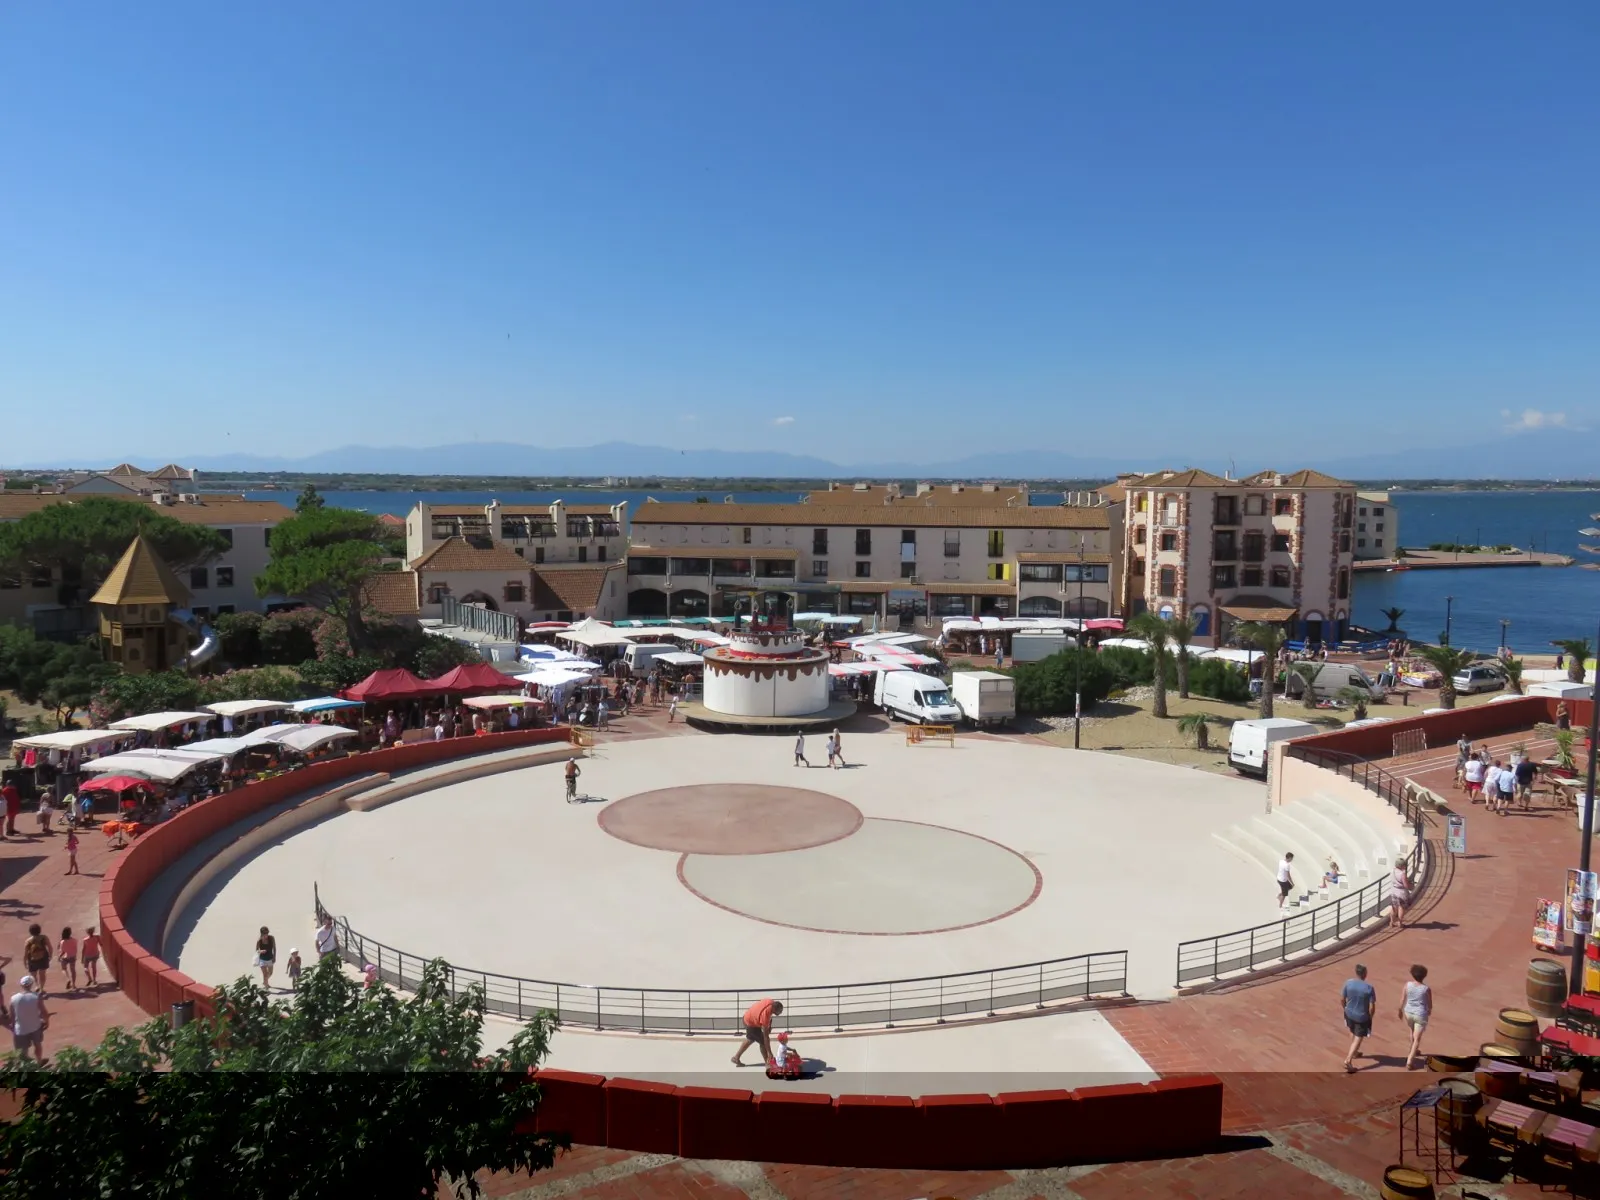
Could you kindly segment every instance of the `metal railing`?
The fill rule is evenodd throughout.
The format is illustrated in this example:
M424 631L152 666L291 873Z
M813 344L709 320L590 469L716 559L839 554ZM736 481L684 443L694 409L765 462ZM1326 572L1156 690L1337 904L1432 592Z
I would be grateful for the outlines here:
M1378 879L1357 892L1306 912L1251 928L1178 943L1175 981L1180 988L1196 980L1215 980L1225 975L1255 971L1336 941L1376 917L1387 905L1390 879ZM1416 793L1429 794L1374 764L1345 753L1311 749L1288 744L1284 753L1353 780L1383 798L1407 819L1414 829L1414 847L1407 859L1407 874L1413 898L1427 883L1432 861L1423 835L1428 810Z
M464 603L457 597L445 595L440 598L442 619L444 624L483 633L503 641L518 642L520 634L520 622L514 614L500 612L477 605Z
M682 1034L739 1032L745 1009L756 999L771 997L784 1003L783 1024L792 1029L841 1029L866 1026L889 1027L908 1022L933 1021L1043 1007L1056 1002L1126 994L1128 952L1113 951L949 975L823 986L698 990L618 987L545 981L449 966L451 993L475 984L483 988L487 1010L525 1020L544 1010L562 1022L589 1028ZM430 959L393 948L353 930L345 919L334 917L340 957L355 966L376 965L380 980L403 990L415 990ZM314 884L317 922L329 915Z

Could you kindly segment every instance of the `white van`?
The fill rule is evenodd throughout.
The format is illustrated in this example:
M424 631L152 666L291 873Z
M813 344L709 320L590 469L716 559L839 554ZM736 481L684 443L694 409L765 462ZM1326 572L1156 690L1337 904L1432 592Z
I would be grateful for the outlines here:
M1229 745L1229 762L1238 773L1266 778L1271 746L1275 742L1309 735L1320 732L1317 726L1305 721L1286 718L1261 718L1235 722L1231 727Z
M670 641L660 643L633 643L628 646L622 657L634 675L648 674L656 660L664 655L680 652L681 647Z
M1377 701L1387 695L1387 690L1355 664L1330 662L1326 663L1299 662L1291 665L1287 683L1287 692L1290 697L1299 698L1305 693L1306 681L1301 672L1313 668L1315 672L1311 684L1318 701L1335 699L1341 689L1348 687L1365 692L1370 700Z
M891 716L913 723L954 725L962 718L962 712L952 699L947 685L935 677L909 671L882 671L877 674L873 701Z

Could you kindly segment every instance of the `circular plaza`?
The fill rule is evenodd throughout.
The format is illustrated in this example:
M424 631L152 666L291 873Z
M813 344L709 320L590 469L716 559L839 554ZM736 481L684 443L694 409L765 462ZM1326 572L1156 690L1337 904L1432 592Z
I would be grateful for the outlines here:
M341 811L252 852L175 915L166 951L181 971L216 984L245 973L256 928L269 924L287 946L309 941L313 887L351 929L414 956L442 956L461 969L613 989L776 990L955 975L1108 951L1128 952L1127 991L1140 996L1170 995L1176 943L1270 920L1277 913L1271 879L1212 837L1263 810L1260 784L1136 759L983 738L911 745L898 732L846 737L847 768L828 769L818 738L811 767L796 765L788 739L696 735L607 743L581 762L583 803L563 802L563 763L549 762L430 786L368 811Z

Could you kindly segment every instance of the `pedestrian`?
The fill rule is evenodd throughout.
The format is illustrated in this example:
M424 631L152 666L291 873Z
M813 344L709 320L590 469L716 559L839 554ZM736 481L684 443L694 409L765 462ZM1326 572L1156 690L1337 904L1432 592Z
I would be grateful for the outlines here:
M80 843L75 829L68 829L66 841L66 849L69 861L68 869L63 874L72 875L81 874L77 861L77 857Z
M1370 1035L1376 1000L1374 987L1367 981L1367 967L1359 963L1354 966L1355 976L1343 985L1341 1000L1345 1022L1352 1039L1343 1063L1346 1073L1354 1073L1356 1069L1352 1060L1360 1054L1363 1040Z
M1571 728L1571 717L1566 705L1563 701L1558 703L1556 714L1556 724L1558 729L1567 730ZM1558 656L1557 669L1561 667L1560 656Z
M1516 769L1510 765L1506 765L1502 770L1497 780L1498 788L1499 811L1501 815L1507 815L1515 796L1517 785Z
M744 1038L738 1051L732 1058L732 1062L736 1067L743 1066L742 1057L753 1043L761 1048L763 1065L772 1058L770 1035L774 1017L785 1011L782 1002L769 998L763 998L754 1002L743 1014Z
M332 914L323 916L322 923L317 932L315 945L320 961L338 953L337 939Z
M1464 767L1464 787L1472 803L1478 803L1482 791L1485 774L1485 766L1477 752L1473 752L1468 758Z
M1463 789L1465 782L1465 769L1471 749L1470 741L1464 733L1459 738L1457 744L1457 757L1454 782L1457 789Z
M1292 864L1294 857L1293 852L1286 852L1278 867L1277 874L1277 881L1279 888L1278 907L1282 909L1293 886Z
M577 799L577 782L581 772L575 758L569 758L565 770L566 801L570 803Z
M29 975L33 976L41 995L45 993L47 982L47 974L53 955L53 949L47 937L43 935L41 926L37 923L29 925L29 936L24 946L23 953L24 966Z
M597 712L598 713L597 722L598 728L602 730L606 730L610 711L610 706L606 697L603 693L598 701Z
M1413 1069L1420 1054L1420 1043L1431 1015L1432 1003L1431 988L1424 982L1429 971L1426 966L1415 964L1410 969L1411 981L1405 984L1403 999L1398 1016L1409 1026L1411 1033L1411 1042L1407 1052L1406 1069Z
M995 665L997 670L1003 666L1004 658L1004 644L997 637L995 651Z
M299 984L303 969L303 965L300 953L297 948L291 948L286 966L293 990L298 991Z
M844 760L842 750L842 736L839 730L835 729L833 732L833 753L838 767L847 767L848 763Z
M52 790L46 787L40 796L37 812L38 826L41 835L48 836L53 835L52 822L54 814L54 800Z
M73 991L77 990L77 962L79 946L78 941L74 938L70 926L62 929L60 940L57 945L58 957L65 979L66 988Z
M668 724L675 723L676 716L678 712L678 702L676 694L672 694L669 699L668 710Z
M1498 783L1501 766L1499 760L1493 760L1488 762L1484 770L1482 782L1482 793L1484 800L1490 811L1498 811L1499 788Z
M18 836L16 828L16 821L21 809L21 801L20 792L14 784L6 783L0 790L0 796L3 796L5 808L5 836L13 837Z
M837 753L836 748L835 741L831 733L825 741L828 765L829 769L837 769L836 757Z
M32 1049L38 1062L43 1063L42 1038L49 1025L49 1014L44 1002L42 987L32 975L24 975L19 982L20 991L11 997L9 1015L15 1053L26 1059L28 1049Z
M264 989L270 989L270 981L276 961L276 948L275 937L270 934L268 927L262 925L255 947L254 965L260 969L262 974L262 985Z
M100 957L100 941L95 927L86 928L81 950L85 981L87 987L93 988L98 986L97 974Z
M797 735L797 739L794 748L794 765L799 766L803 764L808 769L810 765L805 755L805 740L804 733L802 732Z
M1531 758L1524 756L1518 763L1515 770L1515 778L1522 807L1525 811L1531 807L1532 794L1537 773L1537 767Z
M1390 904L1390 928L1395 929L1403 928L1403 919L1405 912L1411 901L1411 887L1405 861L1401 860L1396 863L1391 876L1389 892Z

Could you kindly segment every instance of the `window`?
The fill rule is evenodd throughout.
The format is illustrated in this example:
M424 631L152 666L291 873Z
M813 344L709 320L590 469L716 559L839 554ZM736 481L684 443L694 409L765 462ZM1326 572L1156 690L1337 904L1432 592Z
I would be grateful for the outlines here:
M514 547L514 553L520 558L525 558L525 549L522 547Z
M946 530L943 535L943 553L945 558L955 558L960 556L960 532L955 530Z
M262 530L263 536L263 545L270 547L271 528L266 528Z
M429 585L427 592L428 604L439 604L445 596L449 595L450 591L449 585L444 583L435 583Z
M813 529L812 548L814 554L828 554L828 529Z
M1366 522L1360 522L1357 526L1358 532L1366 532Z
M211 609L207 606L195 606L192 611L196 617L202 620L210 619L211 614Z
M234 584L234 568L229 566L218 566L216 570L215 582L218 588L232 588Z
M1136 512L1141 513L1147 513L1149 510L1149 498L1148 493L1140 493L1137 499L1136 508Z
M1384 522L1376 522L1374 528L1376 532L1384 532Z
M520 604L524 602L525 594L525 585L518 581L508 581L503 588L503 602Z
M1170 597L1176 595L1176 567L1161 567L1158 572L1158 595Z
M1368 509L1365 507L1360 507L1358 511L1358 515L1363 517L1368 515Z
M590 531L588 517L572 517L568 516L566 524L567 528L567 537L572 538L580 538L588 535Z
M1019 578L1021 582L1034 582L1053 583L1061 581L1063 568L1057 564L1040 564L1026 563L1019 566Z
M684 575L705 576L711 573L711 560L706 558L671 558L670 563L670 573L674 575Z
M1338 575L1337 598L1342 599L1347 599L1349 595L1349 568L1340 568Z
M916 577L916 565L915 561L902 561L900 573L901 578L906 579L911 579Z
M879 610L879 598L874 594L851 593L846 596L847 612L851 614L876 614Z
M863 560L855 562L855 577L860 578L871 578L871 561Z
M534 559L535 563L543 563L545 560L545 549L543 545L534 547L535 555Z
M231 614L236 611L235 605L225 604L217 607L216 612L218 616Z
M1003 557L1005 553L1005 538L1003 530L988 530L986 541L987 556L992 558Z
M1383 517L1385 511L1383 507L1374 507L1371 514L1375 517Z
M795 574L795 563L791 560L756 560L756 576L767 578L777 578L792 579Z
M752 543L752 531L751 527L742 527L742 543L747 545Z
M986 579L990 581L1008 581L1011 577L1010 563L993 563L986 566Z
M209 585L208 581L209 573L207 568L203 567L191 568L189 575L189 584L192 589L207 589Z
M1247 562L1263 562L1265 555L1265 537L1261 531L1246 531L1243 537L1243 549L1242 558Z
M970 614L970 598L964 595L944 594L939 594L931 597L931 606L932 614L938 616L961 616Z
M1135 527L1135 536L1134 538L1135 544L1142 545L1146 543L1146 528L1142 525Z
M627 570L629 575L667 575L667 559L663 557L646 557L630 556L627 561Z
M607 560L607 547L602 544L597 546L596 551L596 561L603 562Z
M1273 511L1275 516L1283 516L1292 515L1293 509L1293 504L1292 497L1275 497L1274 502Z
M1381 548L1384 544L1384 538L1376 538L1374 541L1375 546Z
M1069 583L1104 583L1109 581L1109 566L1101 564L1088 564L1081 567L1075 564L1070 564L1065 567L1064 580Z
M1273 532L1271 539L1271 550L1276 553L1290 553L1290 535L1285 532Z
M714 574L718 576L728 576L749 577L752 573L752 560L739 558L737 559L718 559L714 561Z
M1180 506L1178 496L1165 496L1162 501L1162 510L1160 516L1160 524L1167 526L1176 526L1179 522L1179 516Z
M1263 580L1263 567L1246 565L1241 569L1241 587L1261 587Z
M1363 537L1357 539L1356 545L1361 548L1367 547L1367 539Z
M31 572L30 581L32 588L49 588L53 583L51 568L47 567L34 567ZM199 586L205 586L203 580L205 572L201 568L202 581Z
M1245 497L1244 504L1244 511L1246 515L1264 515L1266 498L1260 494L1250 494Z
M1177 540L1178 536L1176 532L1164 532L1160 534L1159 548L1163 551L1177 551Z
M1233 589L1236 585L1236 568L1232 565L1221 565L1213 567L1212 578L1212 588L1217 589Z
M1340 552L1348 552L1350 549L1350 534L1348 530L1341 530L1339 538L1339 548Z
M871 554L871 529L856 529L855 534L855 553L859 556Z
M587 562L587 546L576 546L577 558L579 562Z
M902 546L910 545L914 547L916 543L916 529L902 529L900 540Z
M1230 561L1238 558L1236 531L1230 529L1213 531L1213 559L1219 561Z
M231 549L234 544L234 537L232 528L220 528L215 531L221 536L224 541L226 546Z
M812 565L811 573L813 577L826 578L828 574L828 561L819 559L813 560Z
M1270 587L1277 589L1287 589L1292 587L1291 573L1290 568L1283 566L1272 566L1270 577Z
M1239 523L1239 498L1235 496L1216 496L1215 500L1214 519L1216 525L1235 525Z

